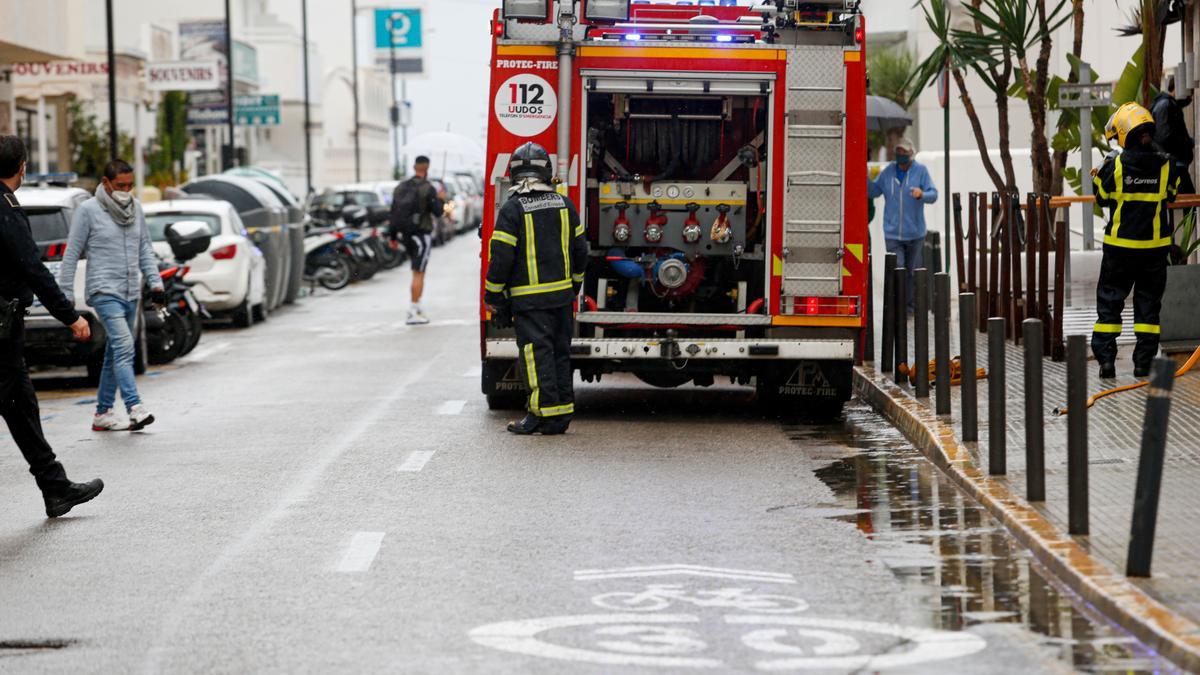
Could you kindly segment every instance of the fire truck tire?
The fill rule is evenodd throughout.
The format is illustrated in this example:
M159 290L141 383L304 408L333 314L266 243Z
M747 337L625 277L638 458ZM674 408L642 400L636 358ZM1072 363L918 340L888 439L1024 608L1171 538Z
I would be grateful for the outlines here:
M634 374L638 379L645 383L658 388L670 389L679 387L692 381L693 376L682 372L660 371L637 371Z
M511 360L490 360L483 363L481 385L482 392L486 397L489 409L494 410L522 410L525 406L526 392L515 361Z

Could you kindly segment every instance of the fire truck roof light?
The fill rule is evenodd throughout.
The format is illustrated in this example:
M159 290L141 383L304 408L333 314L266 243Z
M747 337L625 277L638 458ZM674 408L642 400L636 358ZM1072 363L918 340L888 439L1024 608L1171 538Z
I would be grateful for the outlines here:
M641 40L642 35L634 33L623 35L623 39L629 41L637 41Z
M720 34L716 36L716 42L728 43L733 41L733 36L728 34Z
M601 21L628 21L630 17L630 0L586 0L583 10L585 20L592 22Z
M503 0L503 15L505 19L539 20L545 22L550 22L552 4L551 0Z

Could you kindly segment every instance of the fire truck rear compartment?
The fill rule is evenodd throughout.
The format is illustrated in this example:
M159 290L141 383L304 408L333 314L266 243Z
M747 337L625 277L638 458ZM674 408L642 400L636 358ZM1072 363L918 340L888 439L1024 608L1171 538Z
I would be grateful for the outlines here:
M579 316L583 336L604 338L667 336L727 338L761 335L765 317L759 314L766 297L766 189L768 96L766 83L739 82L736 93L703 94L714 85L695 81L584 79L590 83L586 111L588 152L586 197L584 207L593 256L585 283L585 293L595 304ZM625 91L597 91L625 87Z

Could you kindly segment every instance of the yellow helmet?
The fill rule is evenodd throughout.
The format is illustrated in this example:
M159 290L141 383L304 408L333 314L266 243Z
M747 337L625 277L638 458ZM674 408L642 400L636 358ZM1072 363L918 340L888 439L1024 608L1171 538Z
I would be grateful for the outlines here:
M1105 129L1105 138L1110 142L1116 139L1121 147L1125 149L1128 135L1134 130L1146 124L1154 124L1154 118L1148 110L1139 104L1132 102L1123 105L1115 112L1108 122Z

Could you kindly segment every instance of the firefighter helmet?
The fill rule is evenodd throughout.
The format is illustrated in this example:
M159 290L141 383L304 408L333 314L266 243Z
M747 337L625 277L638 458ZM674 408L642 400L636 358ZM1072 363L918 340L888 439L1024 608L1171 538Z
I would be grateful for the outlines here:
M550 156L541 145L531 142L527 142L518 148L513 154L510 161L510 175L514 181L525 178L535 177L544 182L549 183L553 175Z
M1151 113L1144 107L1136 103L1131 102L1123 105L1113 114L1105 128L1105 138L1110 142L1116 139L1121 147L1125 149L1128 138L1133 131L1147 124L1154 125L1154 119Z

